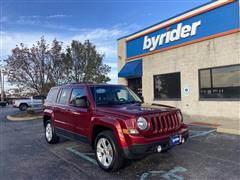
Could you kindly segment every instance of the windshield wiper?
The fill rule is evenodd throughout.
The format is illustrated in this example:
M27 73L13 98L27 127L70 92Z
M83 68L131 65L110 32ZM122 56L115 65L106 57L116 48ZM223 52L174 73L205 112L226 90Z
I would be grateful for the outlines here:
M130 104L141 103L143 102L139 101L133 100L134 101L129 101Z

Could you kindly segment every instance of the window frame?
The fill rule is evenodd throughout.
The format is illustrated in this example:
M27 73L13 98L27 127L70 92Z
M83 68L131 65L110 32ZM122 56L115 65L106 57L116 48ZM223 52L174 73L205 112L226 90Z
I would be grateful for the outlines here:
M234 64L230 65L218 66L210 67L206 68L198 69L198 88L199 94L198 92L199 98L198 96L199 101L240 101L240 98L202 98L200 95L201 86L201 82L200 71L205 70L210 70L210 78L211 88L213 88L213 79L212 70L215 69L224 68L236 66L240 66L240 64Z
M47 96L46 97L45 102L50 103L57 103L59 94L61 91L59 88L53 87L55 88L51 88L50 91L49 91ZM53 101L51 102L47 101L47 98L50 92L56 90L56 95Z
M172 72L160 74L153 75L153 100L156 101L181 101L182 97L181 86L181 72L179 71L175 72ZM155 95L155 86L156 88L155 77L157 76L166 75L173 74L177 74L178 72L180 79L180 98L163 98L165 99L160 98L156 98Z
M56 102L58 105L69 105L70 98L71 96L72 88L64 88L66 87L62 88L59 90ZM60 98L63 90L67 90L65 89L70 90L70 93L66 103L62 104L63 103L59 103Z
M88 109L90 106L90 102L89 97L87 91L88 90L84 87L73 87L71 90L71 91L68 104L71 106L76 107L71 103L71 99L74 89L82 89L85 94L85 95L87 98L87 106L89 107L78 107L76 108L84 109Z

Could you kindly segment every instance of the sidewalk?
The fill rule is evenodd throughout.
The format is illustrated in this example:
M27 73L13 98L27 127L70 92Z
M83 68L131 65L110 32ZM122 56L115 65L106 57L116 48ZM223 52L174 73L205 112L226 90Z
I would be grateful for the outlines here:
M235 120L224 118L205 118L196 116L192 116L186 115L183 114L184 122L187 124L192 124L196 125L207 126L215 128L217 128L217 132L226 133L231 134L240 135L240 120Z

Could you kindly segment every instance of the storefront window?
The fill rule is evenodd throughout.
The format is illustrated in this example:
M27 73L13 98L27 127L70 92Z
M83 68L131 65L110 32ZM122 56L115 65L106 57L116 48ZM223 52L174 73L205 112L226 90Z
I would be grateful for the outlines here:
M200 95L200 99L209 99L213 98L218 99L239 99L240 97L240 65L234 65L232 66L220 67L204 69L205 70L199 70L199 77Z
M180 76L180 72L176 72L178 73L174 73L157 75L154 76L154 99L159 100L177 100L181 98L181 93Z

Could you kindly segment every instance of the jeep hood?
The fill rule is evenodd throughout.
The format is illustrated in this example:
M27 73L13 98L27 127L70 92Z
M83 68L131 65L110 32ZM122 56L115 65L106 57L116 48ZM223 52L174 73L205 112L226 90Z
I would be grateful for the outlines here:
M160 113L165 112L176 111L177 109L173 107L163 105L159 105L139 104L134 104L128 105L124 104L126 105L115 105L111 106L97 107L97 111L100 112L117 115L122 116L139 116L151 114Z

